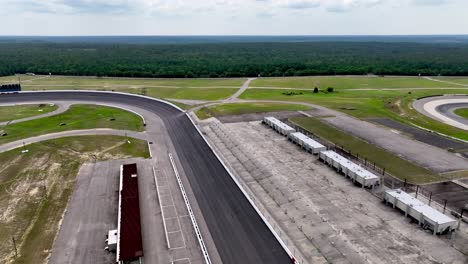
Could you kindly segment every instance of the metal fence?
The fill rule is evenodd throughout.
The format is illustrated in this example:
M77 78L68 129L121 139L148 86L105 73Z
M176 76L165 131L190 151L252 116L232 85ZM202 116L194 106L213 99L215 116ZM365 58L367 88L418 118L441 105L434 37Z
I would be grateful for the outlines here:
M421 196L427 198L429 205L436 204L442 209L444 213L448 210L452 213L451 214L457 217L468 215L466 208L452 208L448 209L447 207L450 206L449 201L433 194L433 192L424 188L424 185L419 185L407 182L407 180L402 180L391 174L384 168L380 167L373 162L369 161L366 157L360 156L358 154L346 149L342 146L337 145L325 139L310 132L304 128L288 120L281 120L287 123L298 131L321 143L329 149L334 151L354 162L361 164L364 167L382 176L383 180L383 185L391 189L401 189L406 192L414 192L416 197ZM462 214L464 210L466 214Z
M306 129L288 120L286 122L293 127L298 131L319 142L323 145L327 147L327 149L332 150L343 156L351 161L359 164L369 170L379 175L383 176L384 185L390 188L402 188L408 185L407 180L402 180L386 171L386 169L378 166L376 163L369 160L365 157L361 156L357 153L353 153L352 151L347 149L317 135L312 133Z

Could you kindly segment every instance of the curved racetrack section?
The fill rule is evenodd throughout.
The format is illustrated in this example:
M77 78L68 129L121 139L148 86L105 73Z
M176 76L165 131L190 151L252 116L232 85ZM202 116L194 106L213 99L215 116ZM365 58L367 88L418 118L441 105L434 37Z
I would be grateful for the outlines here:
M148 98L116 93L94 92L27 92L29 93L5 94L0 95L0 103L24 103L36 101L83 101L124 104L150 111L162 119L182 165L198 203L202 214L215 243L223 263L292 263L286 252L239 189L223 166L211 150L185 113L167 104Z
M416 110L421 113L431 118L442 122L455 127L468 131L468 120L454 113L456 110L462 108L468 108L468 95L450 95L448 96L443 96L429 97L425 98L415 101L413 105Z

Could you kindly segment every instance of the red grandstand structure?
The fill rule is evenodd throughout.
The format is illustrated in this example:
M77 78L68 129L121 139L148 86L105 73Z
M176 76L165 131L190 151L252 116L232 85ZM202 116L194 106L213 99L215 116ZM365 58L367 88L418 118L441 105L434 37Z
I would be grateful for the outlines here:
M117 263L121 264L125 264L140 260L143 255L143 250L141 229L138 182L137 164L127 164L121 166L120 177L119 200L118 222L118 226L117 259Z

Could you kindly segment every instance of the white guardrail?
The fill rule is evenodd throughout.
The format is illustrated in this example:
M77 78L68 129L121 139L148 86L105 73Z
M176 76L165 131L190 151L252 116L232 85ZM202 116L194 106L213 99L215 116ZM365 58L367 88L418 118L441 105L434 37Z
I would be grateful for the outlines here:
M186 113L187 116L197 130L200 135L204 140L207 144L211 150L228 173L247 199L251 205L267 226L289 256L292 262L299 264L299 262L273 227L267 220L267 219L256 205L253 200L244 189L240 183L230 170L225 164L220 157L216 152L213 147L205 137L188 113Z
M176 176L177 181L185 202L191 221L197 237L200 247L204 257L205 261L206 264L212 264L212 263L205 245L204 241L197 223L193 212L188 198L184 187L180 177L175 163L173 157L171 153L169 153L169 157L174 171Z
M158 182L156 176L155 168L153 166L152 168L154 180L156 187L158 199L159 205L161 209L161 212L163 221L163 225L165 233L167 248L170 249L171 247L169 239L167 230L166 221L164 210L162 204Z

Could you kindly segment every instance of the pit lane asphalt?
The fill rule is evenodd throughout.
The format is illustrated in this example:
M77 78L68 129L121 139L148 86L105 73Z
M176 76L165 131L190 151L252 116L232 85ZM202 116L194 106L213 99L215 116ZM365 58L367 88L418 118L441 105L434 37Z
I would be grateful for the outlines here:
M118 103L140 108L152 112L162 119L188 179L196 199L223 263L291 263L290 258L236 185L220 162L200 135L187 116L179 110L167 104L147 98L115 93L93 92L27 92L29 93L5 94L0 95L0 103L19 103L35 101L85 101L107 103Z

